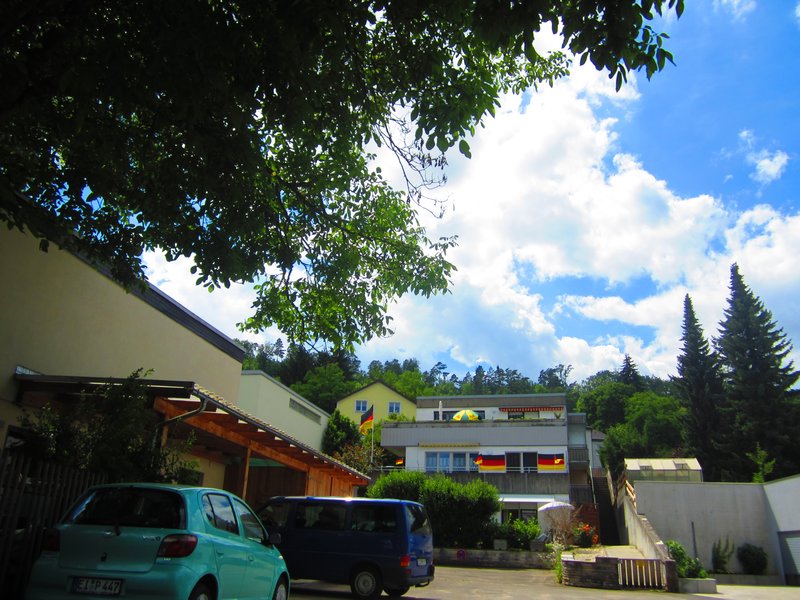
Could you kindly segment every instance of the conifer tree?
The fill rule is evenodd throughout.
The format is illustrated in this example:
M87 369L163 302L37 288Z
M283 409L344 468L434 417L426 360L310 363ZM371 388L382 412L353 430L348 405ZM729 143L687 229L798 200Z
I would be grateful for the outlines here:
M739 271L738 265L734 263L731 268L729 299L715 344L722 363L725 386L725 408L723 412L723 423L729 426L727 441L738 450L728 454L723 474L724 478L737 481L751 481L754 469L746 454L762 447L769 459L776 459L774 476L779 477L796 473L800 467L800 453L796 438L800 412L796 391L791 389L800 375L788 357L792 350L792 345L781 328L776 325L771 313L745 283Z
M641 376L635 363L628 353L626 354L619 372L618 379L619 382L633 386L637 392L644 391L645 385L643 377Z
M685 411L684 423L687 455L696 457L700 463L706 481L719 481L721 477L719 460L721 416L719 406L723 399L722 376L719 360L711 348L697 319L690 296L686 294L684 302L684 311L682 343L682 351L678 357L677 368L678 376L671 378Z

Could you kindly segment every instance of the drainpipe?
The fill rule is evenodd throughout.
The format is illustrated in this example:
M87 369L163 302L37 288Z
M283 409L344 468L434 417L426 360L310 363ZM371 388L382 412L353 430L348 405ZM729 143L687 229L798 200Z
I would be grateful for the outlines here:
M154 431L152 443L152 448L155 449L158 443L159 435L163 428L173 423L179 422L197 415L205 411L209 399L204 394L200 396L200 406L196 409L165 420L157 424Z

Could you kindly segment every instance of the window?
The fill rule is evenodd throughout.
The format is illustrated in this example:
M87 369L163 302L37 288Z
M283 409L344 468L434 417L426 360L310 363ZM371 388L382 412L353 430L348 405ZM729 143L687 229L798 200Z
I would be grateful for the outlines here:
M467 471L466 457L466 453L453 453L453 471Z
M228 497L220 494L208 494L203 497L203 505L206 517L211 524L216 528L225 531L238 534L239 531L234 513L233 508Z
M401 410L401 403L399 402L389 402L389 414L400 414Z
M469 453L469 462L468 467L470 472L478 472L480 467L476 463L477 457L480 455L477 453Z
M410 504L406 504L405 507L408 519L410 532L428 536L432 535L432 529L425 509L421 506Z
M355 408L356 412L361 413L363 413L367 411L367 400L356 400L355 404Z
M288 520L289 509L290 505L287 503L278 503L274 504L269 504L258 513L261 520L269 531L275 528L281 528L285 527Z
M332 503L310 503L308 504L297 504L295 514L295 528L330 530L343 530L344 526L346 507Z
M450 452L426 452L426 472L450 472Z
M506 454L506 471L509 472L528 473L537 472L538 468L537 463L538 453L534 452L511 452Z
M460 410L443 410L442 413L441 420L450 421L453 417ZM485 420L485 410L473 410L478 416L480 420ZM436 416L435 412L435 420L440 420Z
M185 527L185 509L182 497L172 491L130 487L111 487L98 489L79 503L68 519L70 523L89 525L160 528L176 529Z
M354 506L352 513L351 525L351 529L356 531L373 532L394 532L397 525L396 507L392 504L375 504L371 505Z

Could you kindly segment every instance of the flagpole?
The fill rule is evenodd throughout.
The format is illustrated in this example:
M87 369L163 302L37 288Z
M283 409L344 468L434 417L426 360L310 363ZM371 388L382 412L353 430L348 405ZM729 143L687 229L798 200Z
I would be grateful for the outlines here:
M371 448L370 461L370 465L373 465L374 461L374 428L375 430L374 423L374 415L373 417L373 425L371 428Z

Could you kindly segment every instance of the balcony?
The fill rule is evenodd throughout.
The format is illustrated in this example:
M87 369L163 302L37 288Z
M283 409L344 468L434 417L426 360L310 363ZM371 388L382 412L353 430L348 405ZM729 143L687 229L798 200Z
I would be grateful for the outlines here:
M496 487L501 494L555 495L562 495L569 494L570 486L569 473L507 472L490 473L474 471L452 471L444 472L422 471L427 475L431 476L442 474L459 483L465 484L475 479L480 479Z

